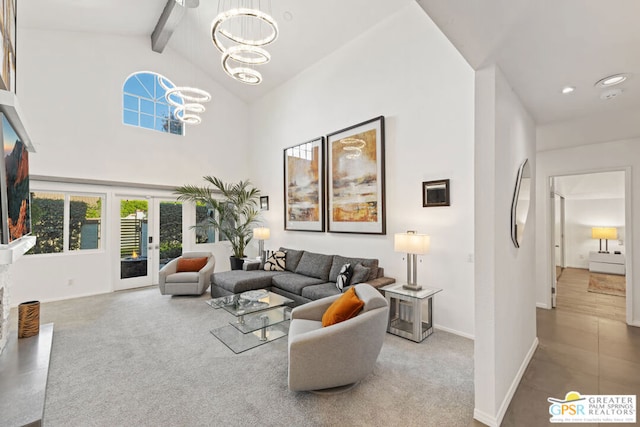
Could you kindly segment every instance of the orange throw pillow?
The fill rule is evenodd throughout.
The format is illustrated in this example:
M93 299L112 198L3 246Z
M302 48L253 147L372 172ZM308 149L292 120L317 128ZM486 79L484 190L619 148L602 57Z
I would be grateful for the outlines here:
M179 258L177 265L177 272L197 272L201 270L208 262L208 258L204 257L200 258Z
M339 298L331 304L322 317L322 326L324 327L336 324L356 316L362 309L364 305L363 301L359 299L355 292L355 288L351 287Z

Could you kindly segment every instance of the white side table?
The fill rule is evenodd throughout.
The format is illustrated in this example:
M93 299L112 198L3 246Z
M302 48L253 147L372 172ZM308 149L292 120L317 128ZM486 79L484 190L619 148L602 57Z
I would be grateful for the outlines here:
M589 252L589 271L593 272L609 274L625 275L625 258L624 254Z
M443 289L426 288L416 291L404 289L402 283L396 283L381 288L389 305L390 309L389 313L388 332L416 342L420 342L433 333L432 311L433 307L433 296Z

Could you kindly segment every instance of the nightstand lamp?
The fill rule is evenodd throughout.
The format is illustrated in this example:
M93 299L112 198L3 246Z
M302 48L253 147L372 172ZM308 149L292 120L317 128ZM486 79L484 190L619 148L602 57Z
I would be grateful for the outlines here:
M414 231L408 231L405 233L396 233L394 240L394 252L403 252L407 254L407 283L403 287L403 288L416 291L423 288L417 284L417 255L422 255L428 253L430 248L430 238L428 235L418 234Z
M599 253L608 253L608 240L610 239L614 240L617 239L617 228L613 227L592 227L592 239L600 239L599 246ZM605 241L605 251L602 251L602 242L603 238Z
M253 228L253 237L258 240L259 248L259 254L258 258L262 260L264 256L264 240L268 240L270 237L270 229L265 227Z

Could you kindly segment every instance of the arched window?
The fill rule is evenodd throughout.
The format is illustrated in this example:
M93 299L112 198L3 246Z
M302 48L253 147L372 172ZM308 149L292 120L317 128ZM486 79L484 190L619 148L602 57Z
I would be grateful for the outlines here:
M176 87L169 79L157 73L145 71L131 74L126 80L123 87L123 123L129 125L183 136L184 132L183 123L176 118L172 108L167 102L165 97L166 89Z

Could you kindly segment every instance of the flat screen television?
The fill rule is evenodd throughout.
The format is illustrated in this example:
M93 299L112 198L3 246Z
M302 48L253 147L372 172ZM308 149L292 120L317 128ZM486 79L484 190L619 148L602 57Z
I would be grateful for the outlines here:
M3 158L0 162L0 200L2 220L1 239L1 244L9 244L31 233L31 216L29 182L29 158L27 148L7 117L4 113L0 113L1 125L0 129L3 146Z

